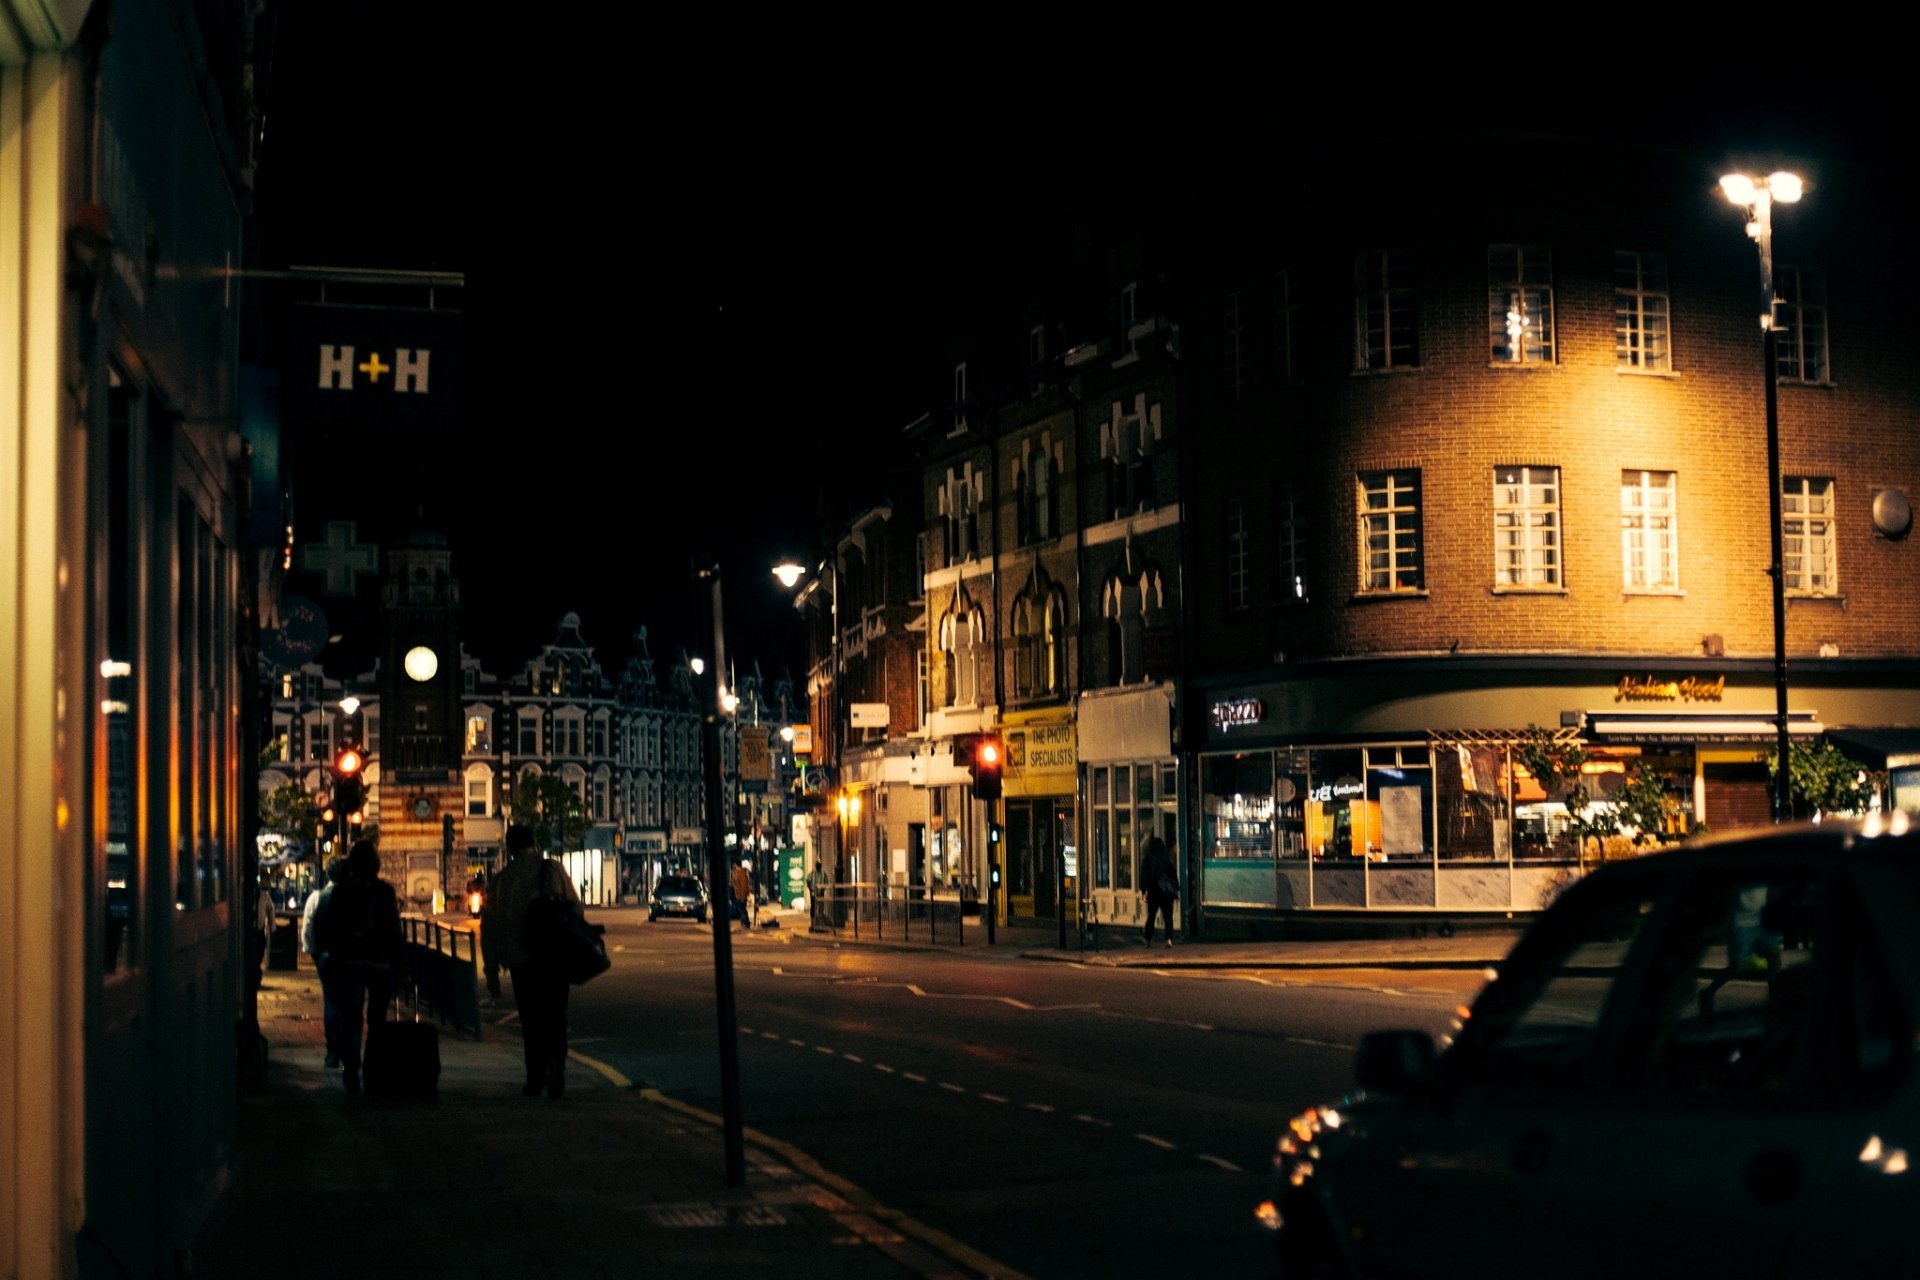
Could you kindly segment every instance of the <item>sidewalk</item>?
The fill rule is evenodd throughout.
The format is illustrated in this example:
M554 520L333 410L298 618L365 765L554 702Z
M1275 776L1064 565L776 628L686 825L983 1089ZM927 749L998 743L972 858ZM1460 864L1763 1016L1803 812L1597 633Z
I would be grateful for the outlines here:
M744 1185L728 1188L721 1118L608 1078L578 1060L569 1065L564 1099L523 1098L520 1042L506 1005L484 1005L479 1038L442 1028L440 1096L435 1103L346 1098L337 1072L325 1070L318 981L303 957L299 970L269 970L258 1005L270 1057L266 1086L241 1098L234 1181L183 1273L199 1280L338 1280L343 1277L469 1280L635 1276L670 1268L701 1277L779 1273L784 1280L978 1276L990 1260L899 1215L777 1142L746 1131ZM992 959L1151 968L1485 967L1505 956L1510 933L1339 942L1187 943L1147 949L1130 930L1104 929L1099 950L1058 946L1057 927L1000 927L989 947L984 927L970 921L959 950ZM923 941L810 932L804 912L778 910L776 927L796 945L926 948Z

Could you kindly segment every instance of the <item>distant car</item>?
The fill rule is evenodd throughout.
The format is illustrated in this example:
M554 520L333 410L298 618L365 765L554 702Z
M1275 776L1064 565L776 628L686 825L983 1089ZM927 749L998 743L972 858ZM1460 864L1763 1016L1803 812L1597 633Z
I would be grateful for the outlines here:
M1422 1031L1376 1031L1359 1042L1356 1093L1293 1118L1277 1143L1270 1196L1255 1215L1273 1233L1282 1277L1701 1277L1920 1276L1920 1043L1920 819L1898 814L1740 833L1606 865L1568 887L1522 936L1441 1049Z
M648 919L652 923L664 916L690 917L698 923L707 923L710 909L709 896L704 882L694 876L671 875L660 878L649 899Z

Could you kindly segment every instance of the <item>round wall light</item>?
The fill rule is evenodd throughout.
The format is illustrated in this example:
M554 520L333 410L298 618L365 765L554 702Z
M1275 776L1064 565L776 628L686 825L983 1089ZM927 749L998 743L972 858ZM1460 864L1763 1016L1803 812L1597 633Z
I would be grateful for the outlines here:
M1876 532L1888 538L1902 538L1910 530L1912 522L1912 508L1906 495L1901 489L1887 488L1876 491L1872 500L1872 518Z
M404 656L403 667L407 675L416 682L426 682L434 677L438 669L438 656L430 647L422 645L411 648Z

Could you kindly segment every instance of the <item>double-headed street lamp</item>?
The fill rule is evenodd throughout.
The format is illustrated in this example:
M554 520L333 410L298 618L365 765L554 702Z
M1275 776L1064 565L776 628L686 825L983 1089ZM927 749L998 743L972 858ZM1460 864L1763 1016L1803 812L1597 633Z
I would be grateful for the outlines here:
M1758 248L1761 275L1760 312L1763 348L1771 549L1772 608L1778 763L1774 781L1773 814L1776 823L1790 818L1790 753L1787 684L1782 489L1778 411L1771 210L1774 203L1796 203L1804 193L1800 176L1782 171L1761 178L1735 173L1724 176L1719 183L1728 200L1747 211L1746 231Z
M846 873L849 793L846 788L843 772L843 694L844 676L840 630L838 620L838 568L830 559L811 570L796 561L786 560L774 566L772 572L785 589L794 589L804 577L812 576L815 583L824 585L828 593L829 639L831 765L833 784L839 795L839 846L836 852L839 868ZM858 797L852 797L851 816L857 821Z

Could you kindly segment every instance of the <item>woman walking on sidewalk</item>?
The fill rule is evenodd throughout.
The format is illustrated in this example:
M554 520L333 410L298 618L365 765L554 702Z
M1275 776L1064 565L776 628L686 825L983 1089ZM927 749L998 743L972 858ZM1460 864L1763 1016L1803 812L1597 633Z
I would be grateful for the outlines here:
M560 1098L564 1091L564 1066L567 1055L567 1017L570 986L566 974L558 965L536 961L527 951L523 940L525 916L535 898L545 893L560 898L578 915L585 911L571 880L536 850L531 828L513 823L505 833L510 862L494 877L481 918L485 979L490 997L500 998L500 968L505 967L510 973L523 1038L526 1079L522 1095L536 1096L544 1089L550 1098Z

